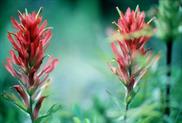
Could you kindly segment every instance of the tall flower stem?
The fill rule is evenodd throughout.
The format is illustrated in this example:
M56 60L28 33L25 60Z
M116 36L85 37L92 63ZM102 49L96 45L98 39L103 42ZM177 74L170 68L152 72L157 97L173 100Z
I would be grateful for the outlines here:
M124 123L127 123L127 112L129 107L129 103L126 103L125 108L124 121Z
M145 74L150 66L155 62L158 60L159 56L152 57L152 56L151 52L150 54L146 48L145 50L145 45L149 40L153 33L153 30L150 26L150 20L149 22L145 22L145 15L144 11L140 11L140 9L138 5L135 10L131 10L129 7L124 14L121 12L117 6L117 9L120 16L117 23L113 22L118 28L118 30L113 33L113 39L112 37L111 47L115 57L113 61L117 63L115 64L109 64L109 66L111 70L121 81L125 87L126 100L125 105L126 103L125 108L123 120L122 122L126 123L127 121L127 114L129 106L132 100L136 94L135 88L139 82ZM133 35L145 29L146 28L150 28L151 34L149 34L148 30L146 34L140 34L136 36ZM138 60L141 59L143 60Z
M125 123L127 123L127 114L129 107L129 105L132 99L131 94L130 96L131 91L127 89L126 92L125 106L124 119L123 118L124 122Z
M31 94L30 96L30 100L29 113L31 120L32 123L36 122L35 121L33 113L33 109L32 111L33 107L33 102Z
M173 41L174 40L170 39L169 40L166 44L167 48L166 55L166 65L167 69L166 76L167 77L166 82L166 93L165 91L166 95L166 100L165 98L166 104L165 109L164 111L165 115L169 116L170 114L170 98L171 84L170 85L171 81L170 83L171 79L171 71L172 63L171 65L172 61L171 63L172 59L172 53Z

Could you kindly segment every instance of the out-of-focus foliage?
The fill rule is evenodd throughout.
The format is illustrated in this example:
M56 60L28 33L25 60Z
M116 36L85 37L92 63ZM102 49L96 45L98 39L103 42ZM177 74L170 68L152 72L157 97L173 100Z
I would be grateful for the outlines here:
M127 39L127 40L137 38L145 35L146 36L151 37L154 33L153 27L152 29L150 26L145 26L143 29L129 34L123 35L122 35L118 32L114 33L113 35L109 37L109 40L112 41L120 40Z
M180 0L160 0L159 3L158 12L158 16L157 14L158 20L156 22L157 27L158 31L157 35L162 39L166 41L169 39L173 39L177 38L181 33L182 35L182 21L181 23L182 17L182 10L180 6Z

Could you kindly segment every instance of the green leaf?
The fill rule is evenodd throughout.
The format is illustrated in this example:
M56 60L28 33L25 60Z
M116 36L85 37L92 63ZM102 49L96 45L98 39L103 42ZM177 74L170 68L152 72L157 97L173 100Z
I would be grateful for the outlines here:
M158 121L161 117L162 116L162 112L160 112L159 107L160 109L160 104L155 102L149 102L147 101L143 103L140 107L134 108L128 110L128 116L131 118L128 118L128 122L131 123L136 122L136 120L139 120L139 116L140 117L140 121L142 122L137 122L138 123L151 123L148 121L152 121L154 119L158 119ZM157 123L161 123L159 120Z
M153 35L154 33L153 28L149 26L145 26L145 27L138 31L137 31L127 34L124 35L119 33L119 32L114 33L113 35L108 38L110 42L113 42L119 40L127 39L128 40L137 38L143 36L148 36L149 37ZM116 21L115 23L114 21L113 23L117 25Z
M36 119L35 123L41 123L42 119L43 121L44 119L49 117L49 115L47 114L45 115L44 115Z
M87 118L84 119L84 122L81 121L80 118L76 117L73 117L73 122L76 123L91 123L89 119Z
M12 103L20 109L24 111L25 112L27 112L27 110L21 99L19 99L17 95L10 91L5 91L2 95L3 98L11 103Z
M76 123L81 123L80 119L77 117L73 117L73 122Z
M55 105L51 106L47 113L47 114L44 115L36 119L35 123L41 123L44 119L48 118L58 111L62 109L62 106L57 104L53 104Z
M57 104L54 104L48 111L49 114L52 114L57 112L58 111L62 109L62 106Z
M126 99L126 104L130 104L133 99L137 93L139 89L135 90L137 91L133 90L131 91L127 94Z
M84 121L84 123L91 123L89 119L86 118Z

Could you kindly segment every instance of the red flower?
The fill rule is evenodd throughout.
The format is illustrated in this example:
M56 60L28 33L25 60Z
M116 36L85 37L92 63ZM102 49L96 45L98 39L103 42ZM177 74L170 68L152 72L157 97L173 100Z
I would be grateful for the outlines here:
M7 59L6 69L14 76L20 79L28 87L30 87L36 83L38 78L39 83L41 75L35 80L36 75L38 75L39 71L39 69L45 56L45 49L46 49L50 39L52 35L50 28L47 28L47 23L46 19L41 25L42 19L42 17L38 15L40 14L38 13L32 12L31 14L25 13L21 14L20 12L19 15L20 22L17 22L13 17L12 19L12 23L15 28L16 28L17 32L13 33L8 33L8 38L11 43L12 43L14 50L11 50L10 53L11 57ZM46 66L49 66L49 71L45 74L49 74L54 68L58 60L51 57L50 59L54 59L50 61L52 62L48 62ZM20 70L19 70L14 67L13 68L14 64L18 66Z
M149 26L148 24L150 23L146 23L144 19L145 19L145 15L144 11L140 12L140 10L138 6L135 11L130 9L129 7L124 15L121 11L120 14L120 18L118 20L118 25L117 23L118 29L121 35L128 35L136 32L139 31L143 30L145 27ZM149 39L151 37L144 35L146 36L141 36L137 38L128 38L124 39L124 40L131 51L131 52L135 52L135 50L137 50L143 53L145 52L144 46Z
M109 64L109 66L112 72L117 75L122 82L125 86L129 92L136 86L139 81L144 75L147 71L150 66L159 59L159 57L158 55L154 57L152 56L151 52L148 52L144 54L140 54L142 53L136 51L131 54L130 52L131 52L127 45L125 41L117 41L119 42L115 42L111 43L112 50L115 56L115 60L117 64L117 66L115 66L111 64ZM141 60L142 62L142 63L140 62Z
M27 11L24 13L19 12L19 22L13 18L11 19L13 26L16 30L16 32L14 33L8 33L8 38L11 43L13 46L13 50L10 50L10 55L11 57L7 59L6 69L15 77L20 81L21 85L18 85L14 86L14 87L19 94L21 96L27 107L27 111L30 107L33 110L32 104L33 105L31 100L35 100L40 93L41 93L40 88L44 86L48 80L49 73L53 70L58 62L58 60L53 58L54 57L50 57L48 61L45 65L45 67L41 68L42 63L43 65L43 61L45 58L45 51L47 47L52 36L52 33L49 27L47 27L47 22L46 20L42 22L42 17L39 15L40 11L40 9L38 13L32 12L33 13L28 13ZM34 115L30 114L36 119L38 115L38 111L44 98L45 97L41 96L36 100L38 100L36 110Z
M144 46L149 39L150 37L147 35L141 35L143 36L129 38L125 38L122 40L118 39L115 41L111 43L112 50L115 56L115 60L117 64L117 66L112 66L114 65L109 64L109 66L114 74L116 74L123 83L129 92L133 89L146 72L149 67L153 63L159 58L158 56L153 58L151 54L146 50L145 50ZM120 17L117 24L119 32L122 35L128 35L144 29L146 25L149 26L144 20L145 16L144 12L140 12L139 8L138 7L136 11L132 11L128 8L125 14L124 16L124 14L120 12ZM142 64L138 61L141 60L144 62Z
M117 69L113 67L109 66L113 69L111 69L114 73L118 75L119 79L123 81L125 85L127 84L129 80L128 69L127 69L131 63L131 56L129 54L129 50L125 42L117 42L118 45L119 43L119 48L117 46L115 43L111 43L112 50L115 56L115 59L118 64L118 68ZM117 49L121 49L119 50Z

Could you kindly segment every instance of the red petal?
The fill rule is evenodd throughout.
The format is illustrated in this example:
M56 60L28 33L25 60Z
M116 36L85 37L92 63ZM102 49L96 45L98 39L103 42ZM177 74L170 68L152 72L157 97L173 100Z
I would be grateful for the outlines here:
M51 38L52 36L51 30L49 30L45 32L45 36L43 40L42 41L43 46L46 46ZM44 34L43 33L43 35L44 35Z
M12 17L11 21L13 25L16 29L20 29L19 23L13 18Z
M16 51L17 49L19 52L20 49L18 45L17 46L17 42L16 44L15 41L10 33L8 33L8 38L9 40L12 44Z
M52 59L51 63L44 69L47 74L51 72L56 66L58 63L58 59Z
M16 64L20 65L21 64L19 60L16 56L13 50L10 50L10 54L12 58L14 64Z
M14 85L13 88L15 88L15 89L21 97L23 100L26 106L28 107L29 103L28 95L26 94L23 88L19 85Z
M43 100L47 97L43 96L41 97L40 97L35 106L33 114L34 114L34 119L37 119L39 111L43 101Z
M39 28L40 36L47 25L47 20L45 20Z
M114 54L116 58L120 65L124 66L125 65L124 62L125 58L124 60L122 49L121 50L120 49L121 53L119 52L114 42L110 44L112 45L111 46Z
M7 71L11 73L11 75L15 77L17 75L15 70L14 69L12 65L12 60L9 58L7 58L7 65L6 63L5 67L7 70Z

